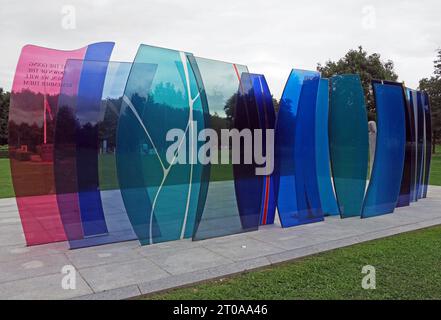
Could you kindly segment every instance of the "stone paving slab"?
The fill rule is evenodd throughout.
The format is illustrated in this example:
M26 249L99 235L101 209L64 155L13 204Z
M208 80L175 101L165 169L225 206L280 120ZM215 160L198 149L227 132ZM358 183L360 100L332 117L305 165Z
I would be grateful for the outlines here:
M55 243L30 247L26 247L14 198L0 200L0 299L124 299L238 273L283 262L321 252L414 230L441 224L441 187L430 186L428 198L413 204L409 207L399 208L392 214L367 219L328 217L322 222L285 229L280 228L278 220L275 225L265 226L256 231L200 241L182 240L141 247L137 241L130 241L80 249L70 250L66 242ZM60 271L64 265L72 265L76 270L76 290L63 290L61 284L64 274ZM111 199L110 192L104 196Z

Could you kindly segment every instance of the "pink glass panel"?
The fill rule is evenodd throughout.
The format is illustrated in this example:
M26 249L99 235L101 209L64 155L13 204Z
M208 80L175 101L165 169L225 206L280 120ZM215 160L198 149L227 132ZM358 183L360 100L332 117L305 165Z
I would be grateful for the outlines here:
M27 245L33 245L66 240L66 236L60 217L55 190L53 164L53 154L54 132L58 101L65 63L69 59L84 59L87 47L72 51L62 51L30 45L26 45L22 50L17 67L12 89L9 119L9 150L12 179L18 207Z

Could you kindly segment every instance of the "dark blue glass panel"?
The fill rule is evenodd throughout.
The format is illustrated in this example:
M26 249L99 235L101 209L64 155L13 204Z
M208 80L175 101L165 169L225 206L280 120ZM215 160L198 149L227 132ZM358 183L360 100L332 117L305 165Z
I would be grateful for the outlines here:
M241 141L240 150L241 154L240 163L233 163L233 170L235 191L242 228L246 231L257 230L260 219L263 190L264 175L257 175L256 172L257 165L255 161L255 157L251 157L251 162L246 161L245 143L245 139ZM233 118L233 128L240 131L249 130L252 135L257 129L261 129L257 103L254 90L254 80L259 76L247 73L242 73ZM238 151L236 147L233 152Z
M173 50L141 45L132 67L123 100L117 139L117 169L124 201L131 223L142 245L185 238L192 236L196 212L198 206L202 167L197 161L198 133L205 127L202 103L195 76L185 53Z
M368 152L369 148L367 115L363 90L360 79L358 75L339 75L331 78L330 101L329 128L329 133L331 164L335 191L341 217L361 216L362 207L365 193L368 167Z
M274 133L276 117L272 96L265 78L263 75L249 74L253 82L253 90L259 114L260 126L263 130L270 130ZM263 192L260 219L260 225L274 224L276 205L275 183L274 178L271 170L271 174L263 177ZM263 155L265 155L267 168L272 169L274 168L274 151L272 147L271 150L267 150L267 141L265 131L263 131L262 143Z
M277 203L280 220L283 227L287 227L320 221L324 220L321 207L317 179L315 145L315 128L316 106L320 76L319 72L296 70L292 70L282 95L276 128L275 155L275 163L276 191L278 195Z
M418 133L417 126L418 128L417 119L417 98L416 91L406 88L406 96L410 110L411 114L411 124L413 136L412 143L412 150L411 171L411 175L410 198L410 202L417 202L417 188L418 183L417 178L418 180L417 169L417 144L418 146L417 137Z
M205 200L205 207L198 214L194 231L193 240L199 240L223 236L248 231L239 211L235 185L232 161L228 144L221 139L221 129L233 129L233 122L237 104L238 92L241 74L248 71L247 67L230 63L195 57L192 63L193 68L198 70L208 104L206 115L207 128L212 132L204 137L207 141L199 152L210 156L211 162L204 166L205 171L203 181L207 188L201 195ZM252 218L250 224L255 223Z
M63 78L58 101L58 109L54 137L54 179L57 192L57 202L61 218L68 241L74 240L83 239L83 230L81 220L78 193L77 175L76 154L76 132L78 125L76 117L76 109L78 89L83 63L83 60L68 60L65 66Z
M373 167L363 207L362 217L365 218L390 213L395 209L400 191L404 165L406 139L405 114L405 102L402 87L398 85L385 84L377 82L373 82L373 87L376 105L377 117L377 139L375 155Z
M317 100L316 122L315 126L316 130L316 140L315 144L316 148L317 174L318 184L322 209L325 215L339 215L339 210L332 183L330 158L329 149L329 136L328 131L329 109L329 79L321 79L320 82Z
M424 198L426 198L428 189L430 174L430 170L432 151L433 146L432 145L432 126L431 119L430 100L428 94L425 92L422 93L423 100L423 104L425 119L425 138L426 143L425 162L425 167L424 184L422 196Z
M83 66L78 89L76 116L78 123L76 131L77 147L76 153L77 169L77 177L79 201L84 236L92 236L107 233L107 228L105 222L102 206L99 188L98 159L98 131L97 120L100 112L101 100L105 77L107 69L107 64L93 65L87 64ZM85 60L96 61L108 61L115 43L101 43L89 46L85 56Z
M423 190L424 165L425 151L425 120L423 104L423 100L422 93L419 91L416 92L417 102L417 112L416 110L417 118L417 198L420 199L422 198Z
M402 90L404 102L405 115L406 131L406 136L405 155L403 173L401 183L400 193L397 204L397 207L409 206L412 198L412 189L415 183L415 178L414 174L415 166L415 145L414 118L411 104L410 104L407 93L407 90L402 83L384 82L388 84L393 85L399 86Z

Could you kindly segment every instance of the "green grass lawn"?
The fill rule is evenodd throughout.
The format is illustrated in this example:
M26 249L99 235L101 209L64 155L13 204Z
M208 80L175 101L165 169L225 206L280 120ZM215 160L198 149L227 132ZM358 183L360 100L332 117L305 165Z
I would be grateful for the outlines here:
M141 297L139 299L227 299L231 300L242 299L441 299L441 225L428 229L420 230L391 237L372 241L315 255L267 268L242 274L228 278L207 282L187 288L176 289L163 293ZM366 290L361 287L361 283L363 275L361 271L364 265L373 265L376 270L376 290Z
M116 172L115 161L115 157L110 155L100 156L100 162L99 173L101 185L100 184L101 190L110 190L119 188ZM13 189L11 183L9 160L7 159L0 158L0 198L14 197ZM441 185L441 146L437 146L437 153L432 156L432 160L430 178L430 185ZM231 165L212 165L211 170L210 181L216 181L233 180Z
M441 186L441 146L437 145L439 146L436 146L436 153L432 155L431 163L431 167L429 183L431 185L436 185Z
M100 186L101 190L113 190L119 188L116 167L115 156L111 155L99 155L99 172ZM14 197L10 173L10 165L8 159L0 158L0 198ZM233 180L232 164L224 165L217 164L219 165L212 165L210 173L210 181L216 181ZM144 157L144 166L147 168L153 168L158 165L155 157ZM31 163L23 162L18 163L22 166L21 170L28 170L31 177L31 173L36 170ZM182 183L187 181L188 173L184 176L175 176L176 180L175 183ZM34 184L38 184L38 181L34 181L33 183L29 183L29 188L35 188ZM153 179L158 179L157 172L151 171L153 174ZM50 169L49 164L47 164L47 169ZM170 183L174 183L173 181L169 182Z

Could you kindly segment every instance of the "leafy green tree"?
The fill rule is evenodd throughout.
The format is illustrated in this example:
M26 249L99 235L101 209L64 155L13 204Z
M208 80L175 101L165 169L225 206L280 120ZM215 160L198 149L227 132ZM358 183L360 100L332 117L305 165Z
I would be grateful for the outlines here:
M359 74L360 76L365 96L368 114L370 120L375 118L375 106L371 84L372 79L396 81L399 78L394 69L394 63L390 60L383 62L379 53L374 53L369 55L360 45L358 50L351 50L342 58L337 61L327 61L324 65L318 64L317 69L322 75L322 77L329 78L335 75L346 74Z
M437 57L434 63L434 75L429 78L425 78L420 80L419 85L419 89L427 92L430 98L431 112L432 119L433 143L433 153L435 153L435 147L437 142L441 137L441 49L438 49L437 53Z
M8 117L9 109L10 93L3 90L3 88L0 88L0 145L2 145L7 144L8 138Z

